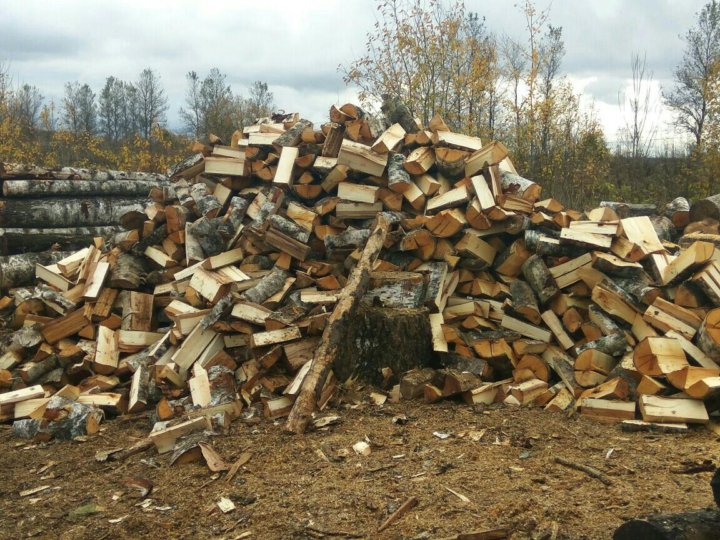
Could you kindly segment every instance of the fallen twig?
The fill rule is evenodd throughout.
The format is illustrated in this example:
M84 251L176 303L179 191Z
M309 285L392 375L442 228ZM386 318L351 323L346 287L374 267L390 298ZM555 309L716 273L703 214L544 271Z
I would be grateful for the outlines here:
M589 476L594 478L600 481L604 484L609 486L613 483L609 478L600 471L598 469L571 461L561 457L556 457L555 462L564 466L578 470L585 473Z
M418 501L416 497L409 497L405 502L382 523L378 529L378 532L382 532L406 513L417 505Z
M108 455L108 461L122 461L131 456L148 450L155 445L149 437L148 438L142 439L126 449L119 452Z

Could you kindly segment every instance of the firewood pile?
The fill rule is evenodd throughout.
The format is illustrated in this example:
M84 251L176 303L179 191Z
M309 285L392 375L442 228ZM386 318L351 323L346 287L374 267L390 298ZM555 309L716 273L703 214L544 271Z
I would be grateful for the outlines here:
M195 143L195 153L163 177L152 178L148 203L118 215L124 231L97 238L79 251L33 254L34 286L5 260L0 261L0 280L7 292L0 302L10 332L0 362L0 420L13 423L15 435L41 439L74 437L95 432L103 417L145 412L155 424L148 440L164 453L193 431L226 427L232 420L289 417L288 428L298 433L338 394L343 348L362 354L361 339L347 339L359 326L360 309L389 309L423 322L406 325L389 356L399 356L414 343L427 343L433 366L372 365L383 392L375 400L458 398L471 405L502 403L578 413L640 429L685 430L688 423L707 423L717 407L720 375L720 237L712 233L714 200L700 201L690 233L678 238L694 211L685 199L675 199L659 217L654 206L608 202L584 213L565 208L559 201L541 196L542 187L517 173L503 143L451 132L438 115L422 129L399 101L387 99L384 123L350 104L330 109L330 121L317 129L296 114L276 116L236 133L227 145L215 138L209 146ZM65 179L11 181L4 177L5 206L14 193L60 193ZM394 333L390 316L376 335Z

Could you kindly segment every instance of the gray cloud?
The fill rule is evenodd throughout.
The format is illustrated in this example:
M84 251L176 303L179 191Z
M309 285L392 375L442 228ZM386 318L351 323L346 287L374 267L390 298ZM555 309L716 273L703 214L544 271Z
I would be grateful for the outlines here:
M172 3L141 0L102 2L87 0L28 0L0 3L4 31L0 36L0 60L8 61L17 80L37 85L48 98L60 99L65 81L81 80L99 90L109 74L131 81L147 65L159 72L171 103L170 124L176 126L176 114L184 99L186 72L193 69L202 75L215 65L225 73L235 92L243 93L254 80L266 80L275 94L278 106L322 120L332 102L354 99L354 91L345 87L337 65L346 64L364 52L366 37L376 18L376 3L371 0L319 0L312 2L280 0L270 3L257 0L219 0L203 4L189 0L176 0ZM672 69L681 59L684 46L678 36L690 27L705 0L554 0L551 4L550 22L562 27L567 51L562 68L573 80L592 80L584 87L584 96L609 105L601 109L609 125L616 125L617 93L630 76L630 52L646 52L648 66L663 85L671 84ZM485 17L488 30L525 40L525 18L510 1L466 0L467 8ZM550 6L549 0L536 0L540 9Z

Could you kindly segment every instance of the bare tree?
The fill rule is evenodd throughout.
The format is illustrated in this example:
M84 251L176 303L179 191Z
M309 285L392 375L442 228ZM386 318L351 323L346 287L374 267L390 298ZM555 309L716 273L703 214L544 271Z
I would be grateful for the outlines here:
M160 84L160 77L154 73L152 69L146 67L141 73L137 81L134 86L135 90L135 105L137 129L142 137L146 139L151 137L153 127L157 125L162 125L165 121L165 114L168 109L168 101L165 92Z
M549 24L545 35L539 46L539 92L542 104L539 117L540 129L540 154L546 158L549 154L551 123L554 116L553 112L553 95L555 88L555 84L559 75L561 63L565 53L564 42L562 38L562 27L555 27Z
M720 6L716 0L712 0L698 13L696 26L688 31L684 38L686 46L682 62L676 67L674 74L675 87L664 95L665 103L676 112L676 124L694 137L696 146L701 145L708 115L712 89L712 82L716 74L717 63L720 58Z
M199 76L196 71L189 71L186 76L188 87L186 91L186 104L187 108L181 108L179 112L182 121L184 122L186 131L197 138L201 137L203 128L202 123L202 107L200 95L200 88L201 84Z
M37 87L28 84L24 84L10 95L10 116L26 130L36 129L38 127L40 111L42 110L43 97Z
M511 102L510 106L512 113L514 122L516 143L519 143L522 118L522 84L528 65L527 59L521 44L505 35L501 43L501 49L503 60L503 69L505 78L509 81L510 85Z
M97 126L97 107L95 101L95 95L87 84L80 85L80 82L66 83L65 88L65 94L62 101L62 126L75 134L86 133L95 133Z
M58 124L56 105L52 98L49 103L44 104L40 113L40 125L41 129L49 133L53 133L57 130Z
M648 155L653 145L657 129L657 124L656 120L658 112L657 102L654 98L652 88L653 72L647 70L646 55L641 56L637 53L632 53L631 58L632 81L629 92L620 92L618 98L620 107L624 117L625 123L621 136L629 156L635 159Z
M188 132L194 134L197 138L213 133L223 138L229 138L238 124L238 107L239 101L234 97L231 89L226 80L226 75L220 72L219 68L212 68L207 76L201 81L196 72L192 71L187 74L188 88L186 95L186 102L187 108L180 109L180 115Z
M111 76L106 79L105 85L100 93L98 100L98 113L100 124L100 130L110 142L116 142L125 139L134 133L136 128L135 119L136 90L133 85Z
M254 122L258 118L267 116L271 113L274 106L274 95L269 89L267 82L259 81L253 82L249 89L249 96L245 101L245 116L241 125L247 125Z

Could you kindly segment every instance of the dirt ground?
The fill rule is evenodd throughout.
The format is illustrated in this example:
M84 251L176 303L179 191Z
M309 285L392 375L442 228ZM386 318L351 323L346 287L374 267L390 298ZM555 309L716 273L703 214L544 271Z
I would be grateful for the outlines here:
M147 435L148 419L106 423L100 433L83 442L28 443L11 437L9 426L0 426L0 538L114 539L119 538L224 538L293 539L316 538L433 539L506 526L512 538L608 539L623 520L645 513L683 511L711 506L710 472L687 474L676 472L685 463L720 462L720 438L701 426L681 435L622 432L617 426L535 410L503 408L476 411L462 404L447 402L433 405L405 402L381 407L371 405L325 412L340 415L341 422L301 437L284 434L280 423L264 421L254 426L235 421L228 434L211 438L212 445L229 465L246 451L252 455L230 483L201 462L169 466L167 455L158 456L153 449L120 463L95 461L96 452L126 445ZM581 472L554 463L556 455L597 468L612 481L609 487ZM385 518L412 495L418 499L418 505L381 533L376 531ZM151 481L155 488L145 500L125 481L134 476ZM356 455L351 446L367 437L372 452L367 456ZM223 496L233 501L235 510L222 514L216 504ZM38 493L21 496L20 491L49 486Z

